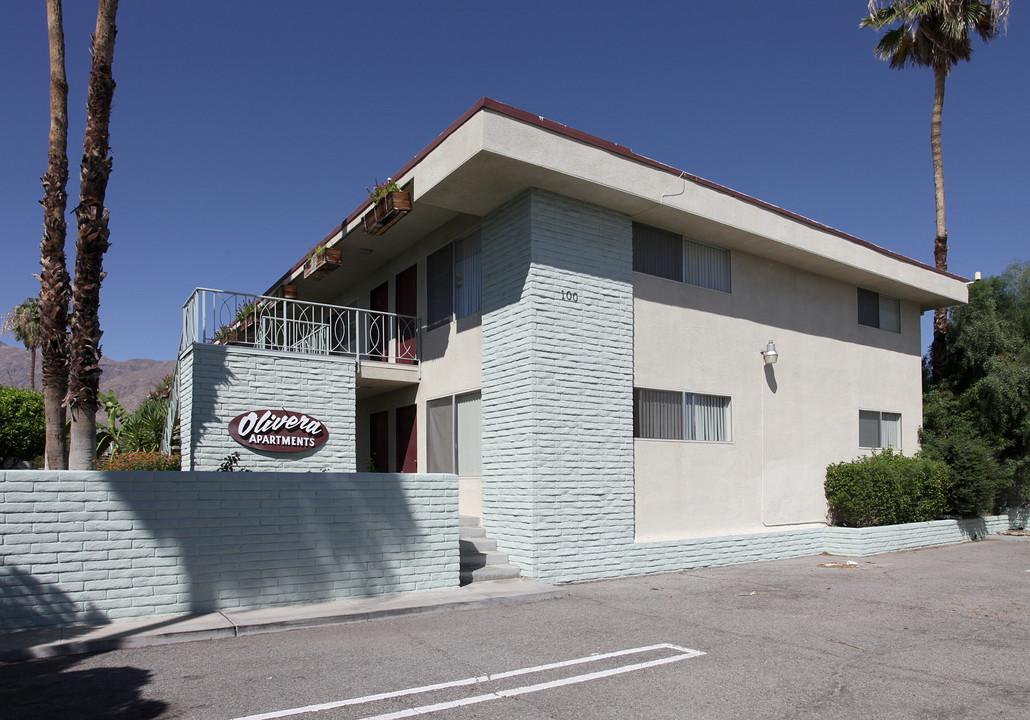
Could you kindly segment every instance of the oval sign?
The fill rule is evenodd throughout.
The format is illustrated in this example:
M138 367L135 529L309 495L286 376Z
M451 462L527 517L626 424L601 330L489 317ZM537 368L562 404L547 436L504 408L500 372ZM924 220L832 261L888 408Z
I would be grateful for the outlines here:
M229 424L229 431L232 438L245 447L268 452L284 453L309 451L323 445L328 440L328 430L320 421L304 414L286 410L275 410L266 409L248 411L234 418Z

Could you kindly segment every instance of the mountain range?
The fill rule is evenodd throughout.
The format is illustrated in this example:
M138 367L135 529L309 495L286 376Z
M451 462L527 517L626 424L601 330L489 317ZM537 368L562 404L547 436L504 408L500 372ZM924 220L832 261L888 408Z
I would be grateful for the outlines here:
M166 361L143 359L132 359L124 361L117 361L102 357L100 361L102 372L100 383L100 392L113 392L130 413L138 407L152 389L166 377L174 372L175 361ZM29 351L0 342L0 386L30 388ZM41 390L41 357L37 351L36 364L36 389Z

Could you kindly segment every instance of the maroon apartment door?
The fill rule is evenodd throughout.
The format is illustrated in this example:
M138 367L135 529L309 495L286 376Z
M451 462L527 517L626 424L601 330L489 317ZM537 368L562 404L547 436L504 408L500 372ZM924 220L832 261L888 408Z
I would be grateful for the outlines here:
M370 309L375 312L368 317L367 328L367 354L370 360L385 361L389 353L389 341L390 337L388 316L377 314L389 312L389 298L388 283L385 282L370 291Z
M395 282L395 311L398 315L413 318L417 315L417 265L413 265L397 275ZM398 319L398 336L397 363L414 364L416 356L417 333L418 329L414 319L408 320L402 317Z
M417 473L417 427L416 404L397 408L395 412L396 433L397 471L404 473Z
M370 453L368 470L374 472L389 472L389 411L369 414L369 427Z

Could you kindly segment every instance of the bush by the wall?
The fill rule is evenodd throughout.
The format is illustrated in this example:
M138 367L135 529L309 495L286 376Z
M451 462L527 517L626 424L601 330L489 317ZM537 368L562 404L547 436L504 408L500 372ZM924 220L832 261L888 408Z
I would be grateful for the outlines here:
M44 452L45 438L44 404L41 393L30 390L7 387L0 387L0 463L9 459L20 460L32 460Z
M832 524L851 527L867 527L933 520L945 511L948 479L948 468L943 462L921 458L911 458L888 450L848 462L833 464L827 468L825 488Z
M180 471L180 457L175 455L168 455L157 452L129 452L98 459L96 469L104 471Z

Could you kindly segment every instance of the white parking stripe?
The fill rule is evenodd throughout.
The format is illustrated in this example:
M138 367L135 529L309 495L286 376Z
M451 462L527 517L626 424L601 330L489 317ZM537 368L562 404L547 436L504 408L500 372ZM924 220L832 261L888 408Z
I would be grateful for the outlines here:
M279 711L246 716L234 720L271 720L378 701L457 687L474 685L506 678L604 660L628 655L661 650L671 650L678 654L651 661L632 664L543 683L501 690L467 698L412 708L385 714L366 717L360 720L394 720L482 702L536 692L645 669L704 655L704 652L665 643L656 645L613 652L471 678L326 703Z

